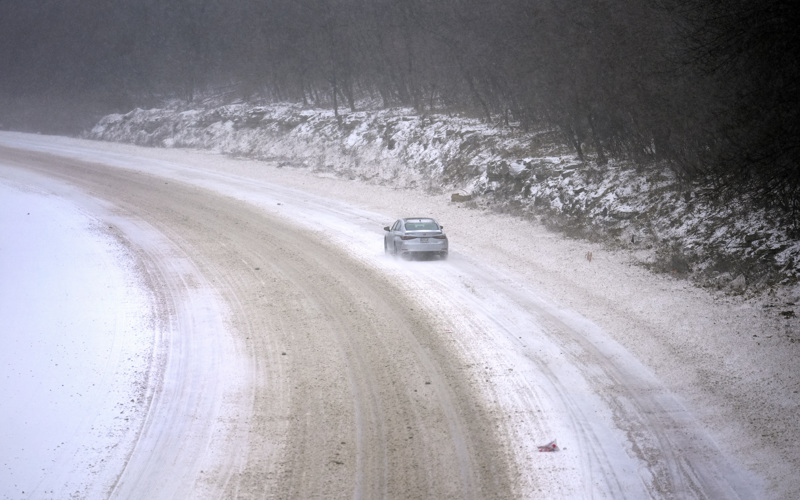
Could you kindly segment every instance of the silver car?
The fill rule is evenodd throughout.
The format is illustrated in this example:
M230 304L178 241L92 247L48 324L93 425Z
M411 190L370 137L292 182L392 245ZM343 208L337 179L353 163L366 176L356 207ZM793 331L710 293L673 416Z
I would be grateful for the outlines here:
M385 232L384 239L384 247L387 254L397 255L407 258L419 256L437 256L442 259L446 259L449 251L448 239L441 226L433 218L404 218L395 221L393 225L384 227Z

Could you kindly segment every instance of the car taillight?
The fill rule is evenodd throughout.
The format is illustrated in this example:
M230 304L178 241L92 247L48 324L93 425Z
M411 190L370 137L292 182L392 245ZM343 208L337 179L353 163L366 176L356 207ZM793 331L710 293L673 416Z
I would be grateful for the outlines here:
M437 236L433 236L433 238L438 239L447 239L446 235L435 235Z
M406 235L399 238L402 240L409 240L417 238L417 236L410 236Z

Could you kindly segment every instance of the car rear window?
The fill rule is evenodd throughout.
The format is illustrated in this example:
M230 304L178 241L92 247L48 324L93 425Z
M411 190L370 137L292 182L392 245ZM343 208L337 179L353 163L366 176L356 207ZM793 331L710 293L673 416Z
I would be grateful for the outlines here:
M406 230L438 230L439 228L435 222L431 221L425 221L423 222L407 222L405 226L406 226Z

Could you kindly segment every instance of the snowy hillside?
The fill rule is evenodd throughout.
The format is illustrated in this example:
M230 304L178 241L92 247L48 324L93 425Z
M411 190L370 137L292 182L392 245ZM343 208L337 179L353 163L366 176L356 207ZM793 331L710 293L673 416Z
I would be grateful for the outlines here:
M524 132L512 127L497 127L472 119L443 115L419 115L409 108L341 113L341 125L331 110L309 109L296 105L265 105L235 104L192 109L175 106L106 116L87 134L87 138L159 147L206 149L229 155L277 162L278 166L310 169L321 175L334 175L404 189L422 190L435 196L446 196L470 209L499 211L539 221L570 236L593 239L630 250L633 259L657 272L667 273L731 293L760 293L777 286L796 284L800 275L800 245L772 212L751 209L745 201L731 200L723 205L710 199L711 186L681 184L665 166L612 162L603 166L581 161L562 144L556 131Z

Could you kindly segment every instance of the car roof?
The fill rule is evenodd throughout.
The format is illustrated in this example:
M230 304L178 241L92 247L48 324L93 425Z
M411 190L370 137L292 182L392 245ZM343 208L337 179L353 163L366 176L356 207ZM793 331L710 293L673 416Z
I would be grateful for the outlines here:
M436 222L435 219L428 217L411 217L409 218L405 218L401 220L406 221L420 221L418 222L427 221L431 221Z

